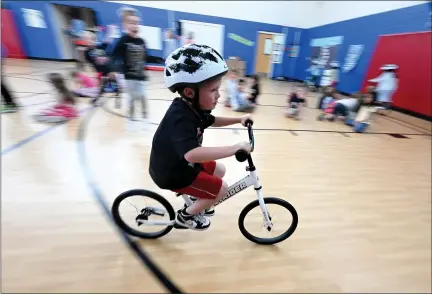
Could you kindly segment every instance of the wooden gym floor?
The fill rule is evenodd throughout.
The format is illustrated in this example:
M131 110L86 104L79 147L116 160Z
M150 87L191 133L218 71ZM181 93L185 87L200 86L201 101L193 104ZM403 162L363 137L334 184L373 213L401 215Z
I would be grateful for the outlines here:
M293 85L287 82L263 81L260 105L254 115L256 146L254 157L265 195L281 197L292 203L299 213L299 226L291 238L275 246L258 246L245 239L238 230L237 219L242 208L255 198L253 189L247 190L218 207L209 231L199 232L174 230L159 240L139 240L138 244L184 292L271 292L311 293L316 292L355 293L372 292L431 292L431 124L396 112L389 117L376 117L368 134L355 134L341 123L316 122L315 97L309 97L310 109L306 109L302 121L288 120L282 115L287 93ZM88 181L92 177L109 208L114 198L123 191L134 188L146 188L160 193L178 207L182 204L172 193L157 189L150 179L147 169L152 132L161 119L173 96L163 85L163 75L159 72L151 72L148 92L152 130L133 133L127 130L125 120L116 114L125 114L125 109L114 109L112 99L94 113L89 123L84 144L90 170L89 175L83 173L76 138L82 118L56 127L33 123L30 115L54 100L53 92L46 80L46 74L52 72L67 73L72 64L38 61L8 60L3 68L6 81L23 107L18 113L2 115L2 292L63 292L104 293L129 292L152 293L165 291L124 242L106 215ZM225 128L206 131L205 145L233 144L248 137L246 131ZM220 161L227 166L226 180L230 183L245 175L244 165L231 158ZM214 113L218 115L238 115L219 105ZM84 119L89 106L83 99L80 105ZM399 138L388 134L402 134L407 138Z

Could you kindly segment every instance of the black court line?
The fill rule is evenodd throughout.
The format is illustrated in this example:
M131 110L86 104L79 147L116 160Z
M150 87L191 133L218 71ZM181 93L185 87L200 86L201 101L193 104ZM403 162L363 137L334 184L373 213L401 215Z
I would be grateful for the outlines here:
M48 71L46 70L48 69L43 69L41 70L33 71L30 73L15 73L5 72L2 74L9 75L24 75L33 76L40 75Z
M40 66L32 64L31 63L32 60L25 60L30 64L26 65L17 65L9 64L7 63L2 66L9 67L15 67L32 68L52 70L60 70L63 68L48 68L44 66ZM71 64L75 62L65 62L66 64L69 63ZM52 63L56 63L58 61L52 61ZM19 60L17 59L10 59L13 60ZM75 66L71 65L71 68Z
M46 80L38 79L27 77L17 76L13 76L4 74L3 76L11 78L20 79L24 79L36 81L43 82L49 82Z
M18 93L31 94L35 95L46 94L52 94L52 92L36 92L20 91L10 91L13 93Z
M354 134L385 135L394 134L396 133L382 132L372 132L358 133L354 131L345 131L323 130L299 129L294 129L272 128L254 128L254 131L272 131L285 132L289 132L294 135L293 133L303 132L316 133L335 133L340 134L346 137L350 137L349 134ZM110 114L123 118L128 118L128 116L114 111L110 109L104 104L102 107L103 110ZM226 130L244 130L244 128L238 127L210 127L207 129ZM423 136L432 137L432 135L423 133L397 133L406 136ZM158 125L160 124L151 122L148 124L154 125ZM165 100L163 99L148 99L151 100Z
M143 250L139 247L135 241L134 241L117 226L114 221L107 201L92 175L90 167L87 160L87 156L85 146L86 131L91 119L97 108L93 108L83 119L78 129L77 144L78 154L80 161L81 167L84 173L84 177L91 191L93 196L97 202L102 208L106 216L112 223L125 243L130 247L140 260L152 273L158 280L170 293L179 294L183 293L161 270Z
M46 93L30 93L29 91L28 95L22 96L17 97L19 96L14 97L14 98L19 99L21 99L19 100L31 97L36 97L44 94ZM13 93L18 93L20 92L16 92L10 91Z
M19 108L24 108L36 106L50 103L55 103L58 101L54 100L49 100L51 101L46 101L33 103L24 105L20 105Z
M387 116L380 116L380 118L385 119L394 123L400 124L402 126L413 129L414 130L422 132L428 132L430 135L432 130L429 130L425 128L400 119L395 118ZM430 123L431 125L432 127L432 123Z
M407 137L404 135L396 133L391 133L387 135L394 137L395 138L410 138L408 137Z
M321 133L336 133L340 134L342 133L346 135L350 134L381 135L386 135L393 134L395 133L379 132L370 132L360 133L353 131L345 131L323 130L300 129L298 129L266 128L254 128L254 131L268 131L289 132L300 132ZM421 133L401 133L401 135L412 136L423 136L432 137L432 135L425 134ZM239 130L244 130L244 128L226 127L211 127L208 129L218 129ZM157 123L153 123L151 124L155 124Z

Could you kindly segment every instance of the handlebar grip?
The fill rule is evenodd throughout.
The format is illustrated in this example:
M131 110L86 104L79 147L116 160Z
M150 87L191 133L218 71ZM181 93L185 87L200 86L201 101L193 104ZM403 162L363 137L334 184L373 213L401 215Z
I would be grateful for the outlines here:
M237 161L242 162L246 161L248 157L249 153L248 155L247 151L243 150L238 150L235 154L235 156L237 160Z

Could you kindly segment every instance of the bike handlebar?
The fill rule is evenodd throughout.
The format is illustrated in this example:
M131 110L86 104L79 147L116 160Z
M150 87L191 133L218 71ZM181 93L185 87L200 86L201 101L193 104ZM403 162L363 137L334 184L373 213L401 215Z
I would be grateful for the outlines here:
M254 148L254 138L252 126L253 125L253 121L247 118L245 126L246 125L248 129L248 131L249 139L251 147L251 152L253 152ZM246 151L242 149L239 149L235 154L236 159L240 162L242 162L246 161L249 155L250 154Z

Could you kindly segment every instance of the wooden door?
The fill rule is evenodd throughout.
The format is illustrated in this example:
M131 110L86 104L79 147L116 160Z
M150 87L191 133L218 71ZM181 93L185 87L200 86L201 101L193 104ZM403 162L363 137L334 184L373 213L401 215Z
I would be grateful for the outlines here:
M269 68L273 42L273 34L259 33L258 44L257 43L256 63L255 72L258 74L262 73L267 74L269 73Z

